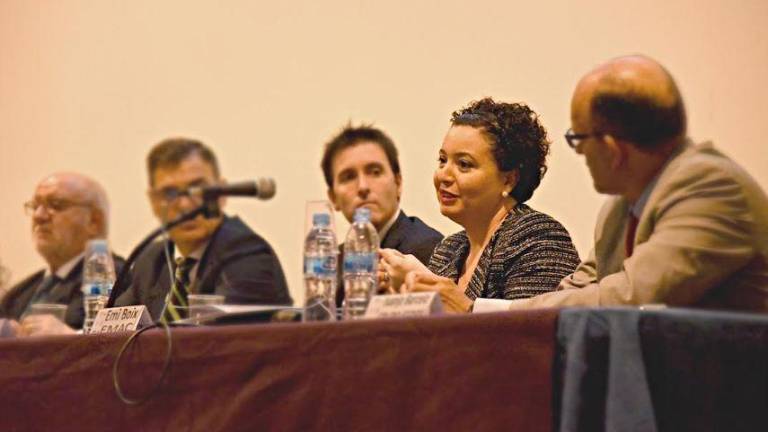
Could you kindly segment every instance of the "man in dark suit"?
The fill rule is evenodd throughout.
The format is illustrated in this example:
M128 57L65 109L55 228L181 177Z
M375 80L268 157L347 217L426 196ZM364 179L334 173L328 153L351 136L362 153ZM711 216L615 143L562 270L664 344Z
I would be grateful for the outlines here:
M399 207L402 190L402 177L396 148L392 140L382 130L369 126L352 127L348 125L327 143L321 164L328 189L329 200L334 204L336 210L341 211L347 220L351 222L356 208L365 207L371 210L371 222L379 233L381 249L393 249L405 254L413 255L426 265L434 249L442 239L442 235L416 217L408 217ZM337 304L341 305L344 295L343 290L340 285L337 291Z
M22 318L31 305L37 303L55 303L68 305L64 324L50 315L25 317L21 323L21 332L28 335L70 333L82 327L84 316L83 299L81 289L83 273L83 254L88 240L99 238L106 238L108 229L108 203L105 190L93 180L80 174L70 173L58 173L43 179L37 187L33 198L24 205L26 212L32 219L32 233L36 248L47 264L47 268L34 273L11 288L0 304L0 316L17 320ZM121 265L121 259L115 258L116 265Z
M183 317L188 294L193 293L224 295L226 304L254 304L287 305L292 304L281 265L274 251L267 241L255 233L237 217L221 216L213 218L199 216L172 229L169 233L170 239L157 241L139 256L132 271L131 287L116 300L116 306L145 304L154 318L172 321ZM173 138L162 141L151 150L147 160L150 190L148 194L154 213L161 222L166 222L201 205L200 199L189 195L189 188L210 186L222 183L216 158L210 149L199 141L183 138ZM223 207L225 201L221 198L218 206Z

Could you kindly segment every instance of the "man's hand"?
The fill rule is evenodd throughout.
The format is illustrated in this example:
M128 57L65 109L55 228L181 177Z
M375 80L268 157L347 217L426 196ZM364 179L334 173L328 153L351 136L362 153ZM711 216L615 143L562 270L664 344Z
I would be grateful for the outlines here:
M473 303L456 284L453 280L444 277L438 276L430 272L420 272L416 271L407 273L402 289L406 292L438 292L441 298L445 311L451 313L468 313Z
M19 336L42 336L53 335L76 334L76 331L71 328L54 316L50 314L44 314L40 315L31 315L22 319L18 333Z

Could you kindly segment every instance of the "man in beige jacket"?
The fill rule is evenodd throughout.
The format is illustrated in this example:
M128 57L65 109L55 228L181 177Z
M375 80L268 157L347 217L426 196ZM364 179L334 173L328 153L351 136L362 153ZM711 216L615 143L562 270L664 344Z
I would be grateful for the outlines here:
M576 152L584 156L597 192L611 195L598 216L593 250L574 272L561 281L558 291L523 300L503 301L477 300L474 311L542 307L662 304L677 306L768 312L768 199L758 184L739 166L707 143L695 145L687 139L685 107L674 80L662 66L647 57L631 56L612 60L600 66L581 79L574 93L571 106L572 128L566 135L567 141ZM440 290L441 281L416 273L408 275L406 286L412 290Z

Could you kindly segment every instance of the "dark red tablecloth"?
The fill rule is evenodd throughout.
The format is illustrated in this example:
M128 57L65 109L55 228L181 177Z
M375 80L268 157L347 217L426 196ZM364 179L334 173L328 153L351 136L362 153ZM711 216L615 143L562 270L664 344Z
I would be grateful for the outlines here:
M102 335L0 340L0 430L344 430L509 430L528 431L551 430L551 378L557 310L497 314L321 324L280 324L174 329L171 367L161 387L149 401L137 406L124 405L114 393L111 373L116 354L128 335ZM138 396L150 388L159 375L166 347L165 334L157 329L142 334L123 361L120 374L128 395Z

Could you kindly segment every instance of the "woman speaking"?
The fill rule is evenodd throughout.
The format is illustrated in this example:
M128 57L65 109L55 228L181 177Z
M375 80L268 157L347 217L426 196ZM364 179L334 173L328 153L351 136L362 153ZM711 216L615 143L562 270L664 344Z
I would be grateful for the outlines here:
M553 218L524 204L539 185L546 170L546 158L549 148L545 130L539 122L537 114L524 104L496 102L487 97L453 113L450 127L439 150L438 165L434 175L434 185L442 214L462 226L464 230L445 238L434 251L427 269L414 258L390 249L381 250L381 279L393 291L399 288L408 291L438 291L446 310L456 312L470 312L475 298L515 299L531 297L555 289L562 278L571 273L580 261L566 229Z

